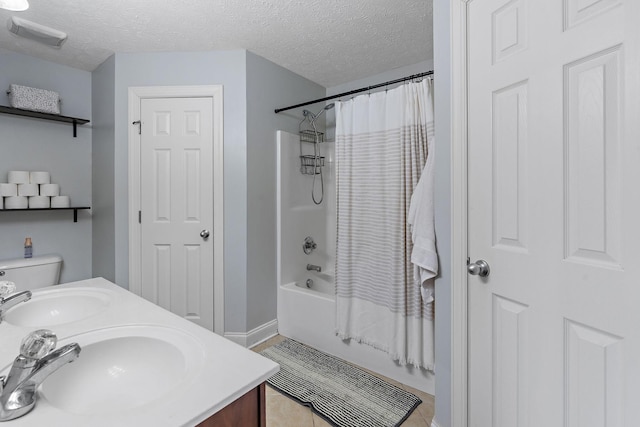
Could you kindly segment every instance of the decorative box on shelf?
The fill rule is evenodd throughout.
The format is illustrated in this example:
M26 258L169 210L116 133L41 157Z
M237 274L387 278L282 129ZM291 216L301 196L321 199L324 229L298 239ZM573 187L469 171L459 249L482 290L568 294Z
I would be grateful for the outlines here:
M47 90L12 84L11 83L8 94L11 107L25 110L34 111L52 114L60 114L60 98L57 92Z

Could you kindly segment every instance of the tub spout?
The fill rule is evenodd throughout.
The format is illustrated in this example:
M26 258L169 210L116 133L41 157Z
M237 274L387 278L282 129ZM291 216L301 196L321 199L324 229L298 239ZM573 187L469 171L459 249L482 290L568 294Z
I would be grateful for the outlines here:
M307 264L306 268L308 271L312 271L321 272L321 267L316 265L308 264Z

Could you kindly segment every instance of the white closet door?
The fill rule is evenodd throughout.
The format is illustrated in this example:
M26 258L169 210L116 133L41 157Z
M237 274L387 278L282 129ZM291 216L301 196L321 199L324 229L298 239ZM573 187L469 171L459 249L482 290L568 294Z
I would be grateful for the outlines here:
M158 99L141 99L142 132L141 137L141 200L142 296L147 299L169 310L210 330L214 331L213 242L213 141L212 98L162 98Z

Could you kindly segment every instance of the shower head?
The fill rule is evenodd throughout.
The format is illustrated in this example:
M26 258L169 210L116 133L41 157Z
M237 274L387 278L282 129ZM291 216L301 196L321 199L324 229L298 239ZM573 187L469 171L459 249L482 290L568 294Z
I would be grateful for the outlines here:
M319 117L326 111L331 109L335 107L335 103L330 103L323 107L323 109L318 112L319 113L314 114L308 110L303 110L303 116L306 117L310 117L310 121L314 121Z

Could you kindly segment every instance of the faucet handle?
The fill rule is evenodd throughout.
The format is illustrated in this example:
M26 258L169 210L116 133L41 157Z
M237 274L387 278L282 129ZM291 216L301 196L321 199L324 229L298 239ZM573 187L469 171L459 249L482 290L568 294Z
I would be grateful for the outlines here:
M22 341L20 348L20 353L23 357L33 359L39 359L45 356L57 346L57 337L54 332L46 329L41 329L33 332L26 336Z

